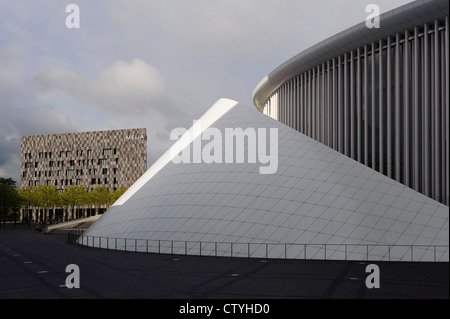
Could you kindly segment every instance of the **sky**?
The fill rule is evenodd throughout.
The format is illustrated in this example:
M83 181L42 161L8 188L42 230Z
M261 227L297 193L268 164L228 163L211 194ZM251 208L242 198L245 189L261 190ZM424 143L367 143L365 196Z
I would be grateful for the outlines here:
M383 13L410 2L406 0L175 0L156 1L147 0L0 0L0 177L13 177L20 185L20 136L134 128L147 128L148 150L148 168L174 142L169 139L171 131L178 127L188 128L220 98L229 98L252 106L252 92L262 78L288 59L329 37L365 20L370 15L365 10L369 4L377 4ZM66 6L76 4L80 10L80 28L67 28L66 21L71 12L66 12Z

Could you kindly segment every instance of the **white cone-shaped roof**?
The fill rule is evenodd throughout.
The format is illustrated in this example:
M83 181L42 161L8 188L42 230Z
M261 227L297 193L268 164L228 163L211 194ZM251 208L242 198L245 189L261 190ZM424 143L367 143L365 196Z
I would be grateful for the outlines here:
M244 257L355 259L370 259L399 260L448 261L449 223L449 211L447 207L383 175L268 117L255 109L227 99L220 99L200 120L201 126L193 127L156 162L85 234L89 236L109 237L101 241L101 247L143 251L227 256L231 254ZM260 169L269 166L269 162L261 163L257 158L256 163L242 163L191 163L173 163L174 156L186 147L198 147L202 132L210 126L222 132L225 152L225 130L236 128L249 129L257 133L265 129L267 139L275 137L269 129L278 129L278 162L275 174L261 174ZM98 245L99 241L92 240L89 245ZM202 147L211 142L202 140Z

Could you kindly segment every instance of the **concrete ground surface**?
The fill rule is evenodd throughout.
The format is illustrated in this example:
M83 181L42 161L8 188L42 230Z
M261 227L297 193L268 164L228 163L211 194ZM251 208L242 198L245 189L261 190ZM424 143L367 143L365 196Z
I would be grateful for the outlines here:
M278 260L160 255L101 250L70 245L64 232L46 234L34 232L33 228L25 225L0 227L0 299L172 299L185 300L218 299L222 300L317 299L449 299L449 263L420 263ZM380 289L367 289L365 282L368 275L365 271L368 263L376 263L380 269ZM80 270L80 288L69 289L65 284L67 276L66 267L70 264L77 264Z

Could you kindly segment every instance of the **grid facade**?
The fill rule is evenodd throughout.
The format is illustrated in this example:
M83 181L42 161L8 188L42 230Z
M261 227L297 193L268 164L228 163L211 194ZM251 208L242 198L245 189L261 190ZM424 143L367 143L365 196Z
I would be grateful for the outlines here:
M361 25L343 32L295 57L273 72L260 83L254 93L255 103L262 112L283 123L409 187L449 206L449 113L449 32L448 1L416 1L381 17L379 30L372 31ZM321 58L310 59L314 52ZM341 44L342 49L337 49L336 44Z
M92 189L97 186L105 186L112 190L122 187L129 187L146 171L147 161L147 136L145 127L135 129L88 132L45 135L25 136L21 137L21 187L36 186L45 184L55 186L58 190L62 191L72 185L80 185Z
M331 259L364 259L368 256L381 260L408 260L414 249L414 261L448 261L448 207L409 188L293 129L260 113L256 108L221 98L199 121L204 129L210 125L222 132L222 146L226 143L224 131L228 128L278 129L278 170L272 174L259 174L259 163L174 163L169 155L189 147L194 147L201 137L193 138L188 145L183 144L183 137L178 140L79 240L80 244L109 249L196 255L286 258ZM253 149L246 138L245 148L234 147L234 157L244 157ZM214 119L207 119L209 115L216 115ZM184 136L192 136L189 130Z

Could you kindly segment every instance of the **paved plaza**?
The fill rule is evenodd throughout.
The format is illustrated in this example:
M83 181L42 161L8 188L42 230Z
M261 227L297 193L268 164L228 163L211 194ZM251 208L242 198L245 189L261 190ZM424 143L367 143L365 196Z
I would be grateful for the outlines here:
M47 234L34 232L33 228L23 225L8 225L0 230L0 299L140 299L290 299L319 299L424 298L449 298L449 263L417 263L379 262L381 287L377 289L368 289L365 284L367 262L280 260L272 260L164 255L111 251L69 245L64 231ZM70 264L77 264L80 270L80 289L68 289L65 284L67 276L66 266Z

